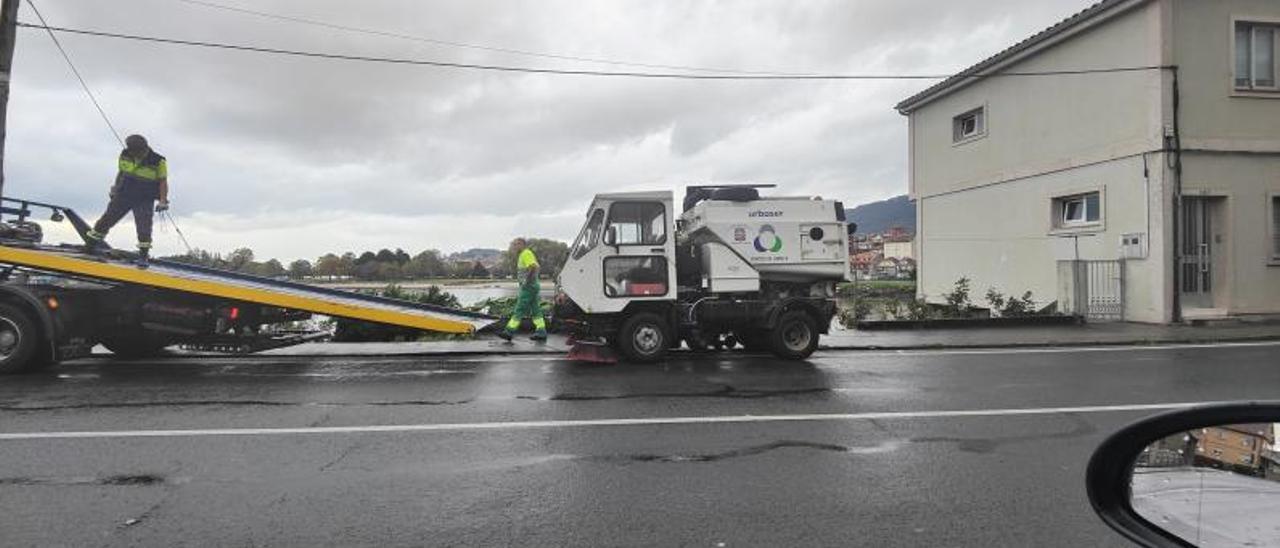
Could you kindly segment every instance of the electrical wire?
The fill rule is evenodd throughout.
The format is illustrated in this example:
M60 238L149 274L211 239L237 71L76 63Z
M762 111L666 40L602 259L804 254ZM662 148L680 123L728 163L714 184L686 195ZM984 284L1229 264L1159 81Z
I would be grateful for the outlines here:
M1050 71L977 73L957 75L911 74L743 74L699 74L619 71L575 70L481 64L330 53L179 39L41 25L19 22L16 26L78 35L143 42L318 59L415 66L422 66L516 73L603 77L619 77L684 80L791 81L915 80L944 80L950 78L976 79L1002 77L1037 77L1140 72L1162 70L1169 68L1157 65Z
M194 253L193 249L178 225L168 210L166 209L163 213L175 230L187 250L188 254L190 255Z
M46 20L32 0L26 1L47 32L52 41L61 54L70 69L79 82L83 90L96 109L118 143L123 149L124 143L122 136L110 119L86 81L57 37L53 28L49 26Z
M262 11L202 0L173 0L182 3L268 19L343 31L452 47L533 57L620 66L627 66L644 68L732 74L781 75L799 75L795 73L760 71L668 64L659 64L540 52L446 40L382 30L351 26L319 20Z

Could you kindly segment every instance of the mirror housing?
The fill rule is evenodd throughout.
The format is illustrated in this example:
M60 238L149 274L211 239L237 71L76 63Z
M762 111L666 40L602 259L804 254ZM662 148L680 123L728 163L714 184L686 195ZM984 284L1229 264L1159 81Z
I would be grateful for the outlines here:
M857 233L858 227L857 223L853 222L847 222L847 235L852 236Z
M617 230L616 226L609 226L606 230L603 236L603 243L606 245L617 248Z
M1107 525L1138 545L1149 547L1183 547L1195 545L1143 517L1133 506L1133 487L1134 465L1152 443L1168 437L1204 428L1256 423L1280 423L1280 403L1240 403L1183 409L1154 416L1129 425L1109 437L1096 449L1089 462L1086 473L1087 494L1094 510Z

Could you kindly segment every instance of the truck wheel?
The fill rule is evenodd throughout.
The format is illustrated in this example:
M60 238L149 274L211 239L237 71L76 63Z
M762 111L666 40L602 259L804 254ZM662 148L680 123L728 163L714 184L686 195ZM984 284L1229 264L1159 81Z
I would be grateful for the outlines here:
M36 324L29 314L17 307L7 304L0 303L0 374L18 373L29 369L39 364L36 355L40 337Z
M810 356L817 348L819 340L819 335L816 323L812 316L802 311L793 310L783 313L774 329L768 333L770 349L776 356L786 359L804 359Z
M99 342L118 358L127 359L137 359L153 357L161 355L165 347L169 346L169 341L146 334L136 335L105 337Z
M650 313L638 313L626 320L622 325L618 339L620 350L629 360L638 362L649 363L661 360L665 355L668 349L670 338L669 331L666 324L660 316Z

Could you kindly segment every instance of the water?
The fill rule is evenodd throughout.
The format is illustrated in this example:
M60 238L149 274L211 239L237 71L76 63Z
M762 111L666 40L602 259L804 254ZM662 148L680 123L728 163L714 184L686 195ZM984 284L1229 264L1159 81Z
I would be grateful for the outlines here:
M518 296L518 287L512 283L502 284L463 286L441 286L442 290L455 296L464 308L472 306L489 299L512 298ZM550 300L554 295L554 289L544 282L541 292L542 300ZM425 292L425 288L406 287L404 291L412 293Z

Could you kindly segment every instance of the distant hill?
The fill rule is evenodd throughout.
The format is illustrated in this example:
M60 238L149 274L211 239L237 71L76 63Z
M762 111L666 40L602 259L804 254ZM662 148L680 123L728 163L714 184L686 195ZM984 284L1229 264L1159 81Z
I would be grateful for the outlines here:
M914 234L916 225L916 209L905 194L888 200L860 205L851 209L846 209L846 216L848 220L857 223L859 233L882 233L895 226L900 226Z
M476 248L454 253L448 256L448 260L456 262L480 262L487 265L497 262L502 252L496 249Z

